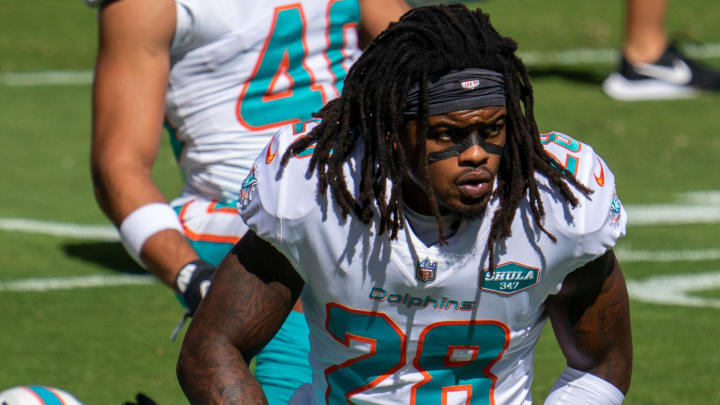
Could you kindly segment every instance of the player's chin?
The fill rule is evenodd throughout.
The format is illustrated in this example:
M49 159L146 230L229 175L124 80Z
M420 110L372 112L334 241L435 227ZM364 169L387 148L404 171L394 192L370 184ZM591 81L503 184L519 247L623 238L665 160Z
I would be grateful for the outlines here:
M478 198L468 198L460 196L456 199L454 199L443 204L445 208L453 213L457 214L466 219L473 219L482 216L485 212L485 208L487 207L490 195L489 194Z

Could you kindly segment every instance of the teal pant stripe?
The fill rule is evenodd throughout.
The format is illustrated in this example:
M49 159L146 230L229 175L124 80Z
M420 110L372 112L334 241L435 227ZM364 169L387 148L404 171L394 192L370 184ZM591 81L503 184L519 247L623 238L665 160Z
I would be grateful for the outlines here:
M270 405L286 405L292 395L301 384L312 382L312 370L310 366L308 357L310 348L309 339L309 328L303 314L292 311L276 335L256 357L257 361L254 375L262 387Z

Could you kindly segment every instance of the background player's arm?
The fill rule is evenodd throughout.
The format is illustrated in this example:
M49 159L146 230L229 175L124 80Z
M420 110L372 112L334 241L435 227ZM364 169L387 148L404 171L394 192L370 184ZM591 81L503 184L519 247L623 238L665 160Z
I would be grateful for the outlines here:
M551 296L546 300L546 308L551 320L556 337L569 367L589 373L611 383L624 394L629 390L632 366L632 349L629 307L629 299L623 275L612 248L603 255L568 275L564 280L562 289L557 295Z
M199 307L186 333L177 366L178 379L185 393L192 403L214 404L220 403L265 404L265 398L262 390L248 368L249 361L274 335L281 326L301 292L304 283L284 256L271 245L249 231L228 254L218 268L209 291Z
M152 202L166 203L166 199L152 182L151 171L161 141L166 89L170 67L169 50L175 28L175 6L173 0L157 0L149 2L140 0L125 0L107 3L99 10L99 46L93 92L93 132L91 156L91 168L97 202L117 227L135 209ZM173 286L178 271L185 264L198 258L181 233L175 230L167 229L152 235L143 246L140 257L153 273L169 286Z
M373 38L374 38L388 26L390 22L396 21L406 12L411 8L404 0L359 0L361 15L361 25L358 30L361 48L365 48Z

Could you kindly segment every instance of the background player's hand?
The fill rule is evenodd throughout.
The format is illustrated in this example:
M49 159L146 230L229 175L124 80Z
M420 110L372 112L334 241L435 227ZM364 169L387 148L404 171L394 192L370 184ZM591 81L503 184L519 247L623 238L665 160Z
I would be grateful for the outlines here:
M176 289L182 296L188 309L189 315L192 316L199 305L202 299L206 294L216 268L210 264L200 259L188 263L180 270L174 284Z

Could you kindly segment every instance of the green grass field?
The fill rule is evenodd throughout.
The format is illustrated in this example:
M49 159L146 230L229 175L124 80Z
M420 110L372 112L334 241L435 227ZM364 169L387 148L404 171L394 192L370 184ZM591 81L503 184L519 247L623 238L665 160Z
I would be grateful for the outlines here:
M93 68L96 43L96 16L80 1L6 0L0 8L0 207L0 389L27 384L56 386L72 392L87 405L120 404L142 391L162 405L187 403L175 379L175 364L181 341L169 342L169 335L182 313L172 293L158 283L26 291L19 282L35 279L35 285L91 276L114 277L142 273L117 242L90 233L88 225L109 225L94 201L89 174L90 116L90 83L28 84L17 73L60 71L87 72ZM720 225L717 213L720 209L720 126L717 119L720 95L706 94L694 100L629 103L613 101L602 94L599 83L614 68L615 62L554 62L546 56L581 49L601 50L618 49L622 36L623 2L560 0L488 0L478 3L490 13L499 32L516 38L524 55L545 55L544 62L529 65L536 93L536 114L541 130L560 130L594 146L616 173L620 198L633 213L651 212L661 204L669 204L671 215L644 224L631 222L628 233L618 246L623 271L636 289L662 298L664 289L641 282L658 276L678 276L689 281L702 272L710 277L687 295L694 304L654 303L633 299L634 374L626 404L720 404L720 357L716 350L720 337ZM697 0L672 1L667 30L676 38L691 38L704 44L720 44L720 3ZM536 353L535 401L540 404L565 364L548 327ZM169 199L179 193L181 181L167 144L161 151L153 175ZM82 232L80 237L53 235L47 222L35 231L19 231L13 225L18 218L73 225ZM698 209L701 214L676 225L670 222ZM720 68L720 58L702 61ZM701 192L695 201L687 194Z

